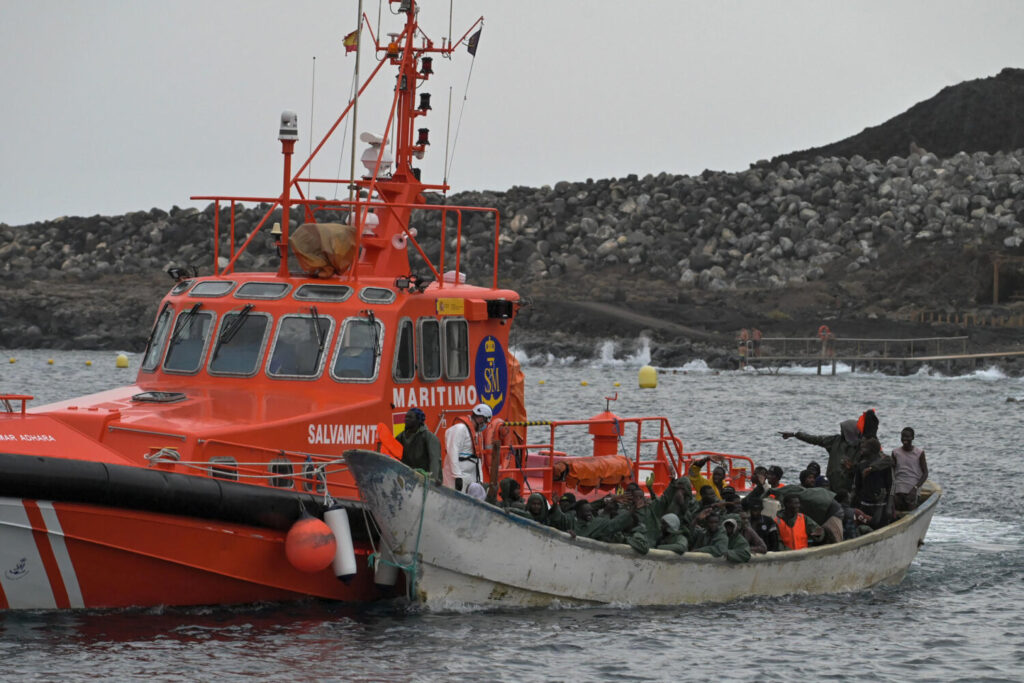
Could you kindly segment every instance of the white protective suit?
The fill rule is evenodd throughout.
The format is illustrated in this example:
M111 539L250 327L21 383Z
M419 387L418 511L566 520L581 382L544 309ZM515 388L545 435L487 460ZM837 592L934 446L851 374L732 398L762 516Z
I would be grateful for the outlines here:
M467 425L460 421L448 428L445 433L445 440L446 452L443 470L443 481L444 485L451 488L455 488L455 480L460 477L463 481L463 491L467 490L470 483L481 481L479 465L479 461L475 455L472 436Z

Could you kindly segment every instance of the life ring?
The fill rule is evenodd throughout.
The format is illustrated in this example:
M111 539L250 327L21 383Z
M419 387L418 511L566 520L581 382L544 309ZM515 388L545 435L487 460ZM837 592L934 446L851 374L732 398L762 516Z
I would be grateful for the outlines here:
M821 325L818 330L817 336L823 340L827 340L833 337L832 333L830 329L827 325Z

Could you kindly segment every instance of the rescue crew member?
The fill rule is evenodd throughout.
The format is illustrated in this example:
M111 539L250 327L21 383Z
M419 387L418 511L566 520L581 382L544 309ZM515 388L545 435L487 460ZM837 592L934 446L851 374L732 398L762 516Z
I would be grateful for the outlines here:
M425 424L425 414L421 409L414 407L407 411L404 421L404 430L395 438L402 446L401 462L414 469L420 469L429 473L429 479L437 484L441 484L441 450L440 443L437 437Z
M785 549L792 550L807 548L809 537L820 541L825 531L812 520L800 512L800 498L795 494L789 494L784 497L783 510L777 515L776 522L778 527L780 540Z
M472 410L469 417L461 416L445 431L445 444L446 452L444 470L444 484L459 491L473 482L481 482L480 460L481 450L478 441L478 433L481 432L492 416L492 410L485 404L478 404Z

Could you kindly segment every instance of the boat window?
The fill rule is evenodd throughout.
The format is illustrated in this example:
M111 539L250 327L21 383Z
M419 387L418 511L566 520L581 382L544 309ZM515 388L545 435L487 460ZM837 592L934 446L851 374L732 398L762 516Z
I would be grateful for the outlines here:
M444 334L446 354L445 372L447 379L456 380L469 378L469 358L468 325L466 320L449 318L444 321Z
M238 473L237 462L234 458L227 456L217 456L209 458L211 465L209 469L210 475L215 478L238 481Z
M142 370L151 372L156 369L163 355L174 312L169 306L165 306L161 311L154 325L141 366Z
M181 294L186 291L195 281L191 279L187 279L179 282L174 285L171 290L170 293L171 296L176 296Z
M359 299L367 303L380 304L387 304L396 301L396 294L390 289L378 287L365 287L359 291Z
M295 300L330 302L341 302L347 300L351 295L353 291L351 287L344 285L310 284L305 284L300 286L293 296Z
M419 320L419 368L421 378L425 380L435 380L440 378L441 374L440 326L438 320L430 318L424 318Z
M315 378L321 374L329 345L334 323L331 317L312 313L314 306L310 314L294 314L283 316L279 323L267 371L272 378Z
M397 381L411 381L415 375L414 337L412 320L404 319L399 324L393 372L393 378Z
M163 367L165 371L176 373L194 373L199 370L215 319L211 312L198 311L199 303L191 308L180 313L177 318Z
M240 299L278 299L284 297L290 289L290 285L286 283L270 282L248 282L239 287L234 296Z
M383 339L383 327L380 321L367 317L354 317L346 320L341 330L340 339L332 368L332 377L349 381L371 381L376 378L379 364L380 350Z
M197 297L217 297L224 296L231 292L235 287L236 283L232 281L204 281L195 285L191 291L191 295Z
M271 486L282 488L293 488L294 474L294 469L292 463L286 459L273 459L269 465L269 470L272 475L281 475L271 477L270 482Z
M270 316L264 313L251 313L251 304L238 311L234 311L223 315L218 333L215 339L208 370L212 374L222 374L251 376L257 372L271 322Z

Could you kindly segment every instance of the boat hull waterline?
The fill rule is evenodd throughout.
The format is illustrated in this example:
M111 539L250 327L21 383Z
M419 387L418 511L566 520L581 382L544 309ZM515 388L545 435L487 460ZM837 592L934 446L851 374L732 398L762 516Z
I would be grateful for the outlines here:
M659 605L718 603L747 597L846 592L900 582L922 544L942 490L929 481L927 498L914 512L877 531L840 544L754 556L749 563L737 564L702 553L677 554L655 549L642 557L625 544L609 544L571 536L446 488L430 484L424 496L424 477L394 459L371 451L353 450L344 454L363 497L399 563L409 565L417 558L414 600L436 610L468 605L491 607L606 604Z

